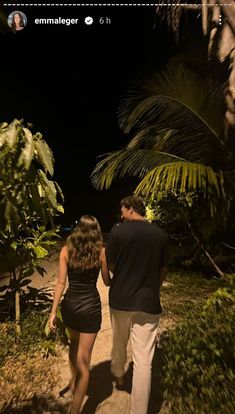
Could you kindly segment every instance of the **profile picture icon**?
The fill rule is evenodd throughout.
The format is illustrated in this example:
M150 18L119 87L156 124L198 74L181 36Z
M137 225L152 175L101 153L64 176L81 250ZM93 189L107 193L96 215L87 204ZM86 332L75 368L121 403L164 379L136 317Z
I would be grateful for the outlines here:
M19 11L14 11L13 13L12 11L8 17L8 24L12 31L17 31L15 32L21 31L25 27L27 23L27 19L25 14L23 12Z

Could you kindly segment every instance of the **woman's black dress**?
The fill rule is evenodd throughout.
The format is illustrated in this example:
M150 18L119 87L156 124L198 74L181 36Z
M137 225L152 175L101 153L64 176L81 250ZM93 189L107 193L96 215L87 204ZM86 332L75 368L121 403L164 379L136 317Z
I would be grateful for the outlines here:
M61 305L61 311L64 324L73 330L83 333L95 333L99 331L101 327L101 306L100 297L96 285L100 269L94 268L83 271L78 271L74 269L68 269L68 277L69 285Z

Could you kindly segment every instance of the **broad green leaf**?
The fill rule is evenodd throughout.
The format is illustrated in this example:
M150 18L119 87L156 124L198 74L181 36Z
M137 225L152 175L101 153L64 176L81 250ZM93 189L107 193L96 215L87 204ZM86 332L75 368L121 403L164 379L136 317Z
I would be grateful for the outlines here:
M46 213L47 213L42 203L42 199L41 199L44 195L41 184L36 182L35 181L35 185L30 186L30 190L29 188L30 194L30 200L32 205L31 206L32 210L34 210L43 221L46 222Z
M48 171L51 176L52 176L54 172L54 170L53 166L54 162L53 155L51 150L47 144L43 139L38 140L37 138L35 141L35 148L37 152L39 161L44 168L44 169L47 174Z
M64 201L64 196L61 188L57 182L55 180L54 182L55 186L58 194L62 201L63 203Z
M10 123L4 130L0 132L0 136L4 136L5 138L5 143L11 148L13 147L17 140L17 137L19 132L17 127L20 125L20 121L19 121L15 119L15 120ZM0 141L1 143L1 139L0 137Z
M47 248L51 246L55 246L59 243L58 242L57 240L48 240L46 241L40 241L40 246Z
M45 226L39 226L39 231L42 233L44 233L46 228Z
M31 131L30 130L26 128L22 128L26 141L25 146L20 155L18 161L17 166L21 166L23 164L26 169L29 169L30 166L33 158L34 150L34 143Z
M56 238L60 238L59 234L55 232L57 231L54 230L48 230L50 231L46 231L41 234L38 240L40 241L46 239L44 238L49 239L56 237Z
M63 214L64 213L64 209L62 205L60 204L57 205L57 210L58 212Z
M9 124L5 122L1 122L0 125L0 133L1 131L1 130L5 129L8 125Z
M41 259L47 256L48 255L48 251L44 248L42 246L38 246L38 245L34 247L34 250L38 259Z
M46 198L53 208L57 210L58 203L57 202L57 195L56 188L53 181L49 180L46 176L44 172L41 170L38 171L38 172L41 185L42 185L41 194L45 196L46 194Z

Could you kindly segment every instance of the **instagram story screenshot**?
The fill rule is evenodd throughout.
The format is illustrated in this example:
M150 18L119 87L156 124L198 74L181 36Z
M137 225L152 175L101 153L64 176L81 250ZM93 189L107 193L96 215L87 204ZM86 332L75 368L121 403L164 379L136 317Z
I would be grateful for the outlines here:
M126 389L121 381L112 389L111 332L110 320L103 316L103 325L95 343L88 389L78 403L79 386L70 374L72 349L78 345L75 326L69 335L63 317L57 315L57 330L55 335L53 320L47 321L51 305L59 307L52 295L62 242L66 242L69 250L74 241L69 236L85 216L97 220L105 245L113 228L122 221L132 221L132 205L123 203L127 196L141 197L146 208L145 220L167 234L167 261L176 273L169 285L163 285L164 304L168 314L164 315L160 331L167 334L155 351L150 391L147 398L148 410L141 408L138 414L174 413L212 413L225 403L225 414L235 412L235 402L232 396L232 380L228 373L234 371L234 354L216 343L219 350L213 357L200 341L191 344L190 333L185 334L188 345L200 350L208 364L206 369L212 373L212 361L216 361L216 374L226 376L226 391L218 393L220 383L212 385L202 370L199 396L190 374L192 366L185 367L177 338L172 335L173 350L168 349L167 335L185 315L176 305L186 300L187 313L195 302L195 312L204 306L209 294L220 288L226 290L219 294L234 304L232 275L235 271L235 65L235 5L233 0L179 2L97 3L92 4L0 2L0 11L0 315L0 342L3 361L0 365L3 381L0 393L0 413L78 413L82 406L85 414L116 412L137 414L132 405L134 397L132 375L139 370L135 366L125 371ZM204 277L199 294L200 282L196 279L194 297L190 289L179 300L173 287L180 269L192 277ZM182 365L181 377L189 384L186 397L177 375L179 367L173 360L174 351ZM207 304L208 332L215 336L211 320L213 312ZM230 326L229 314L221 311L217 325L225 318L225 327ZM102 315L108 313L107 289L101 298L107 308L102 308ZM119 259L123 253L116 236L114 249ZM61 353L57 376L55 363L57 352ZM166 371L168 367L176 387L176 394ZM129 253L127 236L121 247ZM171 372L166 361L168 356L174 365ZM86 350L93 347L94 342L84 342ZM221 363L218 352L225 353ZM51 251L57 261L50 261ZM186 278L180 285L185 290ZM136 296L137 288L133 287L132 293ZM32 339L25 339L27 331ZM143 251L139 249L135 260ZM48 376L44 369L48 363ZM210 302L217 303L217 296ZM126 289L126 281L120 288ZM28 361L23 368L24 357ZM175 405L177 411L169 411Z

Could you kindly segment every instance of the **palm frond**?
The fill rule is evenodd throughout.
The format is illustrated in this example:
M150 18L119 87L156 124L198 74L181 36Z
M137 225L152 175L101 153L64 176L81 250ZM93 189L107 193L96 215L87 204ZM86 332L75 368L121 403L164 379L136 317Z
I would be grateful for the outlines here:
M156 3L156 14L159 16L160 20L159 18L160 23L163 23L166 19L169 29L170 27L172 31L177 42L178 41L179 33L179 27L180 19L182 12L181 1L179 0L175 0L173 4L172 1L168 0L158 0Z
M171 163L166 163L156 167L147 173L139 184L136 189L136 194L150 195L162 190L167 191L174 191L178 190L182 193L193 191L199 191L203 193L204 197L207 197L209 193L217 194L218 197L224 197L225 194L224 189L224 179L222 171L216 172L210 167L201 164L186 162L175 162Z
M215 169L224 169L229 158L229 154L227 150L212 133L209 140L207 135L198 132L193 134L193 138L184 133L180 130L167 128L161 129L154 125L155 126L148 126L140 131L132 138L127 147L129 149L151 149L157 151L169 153L181 158L187 159L187 161L205 164Z
M200 133L209 137L213 134L219 141L223 128L223 104L222 93L224 86L217 83L211 78L205 76L204 78L200 77L191 70L182 64L169 62L165 70L155 74L140 85L129 85L126 92L121 99L118 112L118 116L119 124L125 133L129 133L132 129L138 131L150 125L154 125L160 129L166 127L181 130L181 132L189 135L189 139L195 134Z
M127 176L138 176L141 178L145 176L150 170L164 163L185 161L184 159L167 153L156 151L139 149L137 150L126 149L106 154L105 158L97 164L91 175L91 181L95 188L102 190L103 189L109 189L115 178Z
M137 133L131 140L127 146L128 149L153 149L161 151L161 150L164 146L164 144L168 139L169 137L173 135L174 131L175 130L167 129L163 129L159 130L156 126L148 126Z

